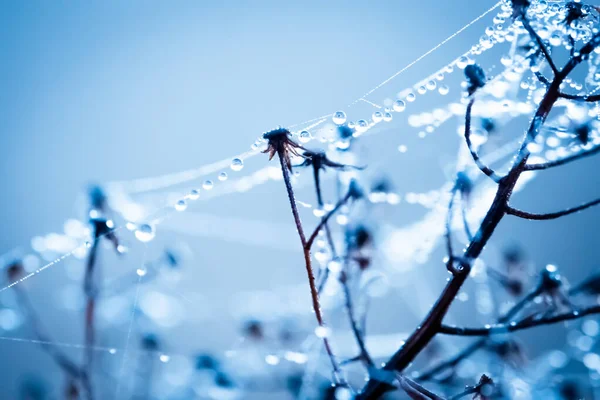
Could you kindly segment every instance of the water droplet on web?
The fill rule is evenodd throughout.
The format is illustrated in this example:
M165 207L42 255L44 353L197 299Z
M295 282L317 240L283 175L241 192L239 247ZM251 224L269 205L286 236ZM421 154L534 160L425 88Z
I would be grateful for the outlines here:
M402 100L396 100L393 105L393 107L394 111L399 112L400 112L404 111L406 107L406 103Z
M509 66L513 64L513 60L510 56L506 55L504 56L502 56L500 62L505 66Z
M159 358L161 362L165 363L169 362L170 358L171 357L165 354L161 354Z
M299 137L299 141L302 143L307 143L311 141L312 139L310 132L305 130L305 131L300 132Z
M332 120L335 124L340 125L345 123L347 118L346 115L346 113L342 111L338 111L336 112L335 112L332 118Z
M373 121L377 123L378 122L382 121L383 117L383 114L379 111L375 111L372 115L372 117Z
M418 93L421 94L425 94L427 90L425 86L419 86L417 90Z
M141 267L136 270L137 275L141 277L145 276L147 273L147 271L145 267Z
M148 224L141 224L137 229L134 234L136 238L142 242L148 242L155 238L155 231L154 227Z
M411 92L412 93L410 93L406 96L406 100L409 102L414 102L416 100L416 96L415 94Z
M393 117L391 113L387 112L385 114L384 112L383 120L386 122L391 122Z
M206 180L205 182L204 180L202 187L206 190L210 190L212 189L214 185L212 181L210 180Z
M183 211L187 208L187 204L185 200L182 199L176 202L174 209L178 211Z
M231 161L230 168L234 171L239 171L243 169L244 165L243 160L239 158L235 158Z
M402 145L398 146L398 151L401 153L405 153L407 150L407 146L405 145Z
M197 200L199 198L200 192L196 189L192 189L194 190L191 190L188 196L191 200Z
M445 95L449 93L449 87L446 85L441 85L438 90L441 95Z
M219 181L226 181L228 178L228 176L226 172L223 172L219 173L218 177Z
M429 90L433 90L435 89L437 85L435 81L432 80L430 81L426 84L426 88Z
M366 120L362 119L356 122L356 131L360 133L365 132L368 128L368 123Z
M468 57L464 56L463 56L459 58L456 64L458 68L463 69L470 63L470 59Z
M90 241L86 241L84 244L86 248L90 248L91 247L91 243Z

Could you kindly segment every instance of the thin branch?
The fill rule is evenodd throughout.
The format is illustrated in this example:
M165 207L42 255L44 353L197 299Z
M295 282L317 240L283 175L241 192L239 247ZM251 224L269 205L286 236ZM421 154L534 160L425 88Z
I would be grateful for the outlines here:
M455 196L458 189L456 185L452 189L450 195L450 200L448 206L445 225L445 234L446 250L448 259L446 265L447 270L451 273L455 273L454 262L454 255L452 242L451 227L453 212L453 208Z
M524 219L535 220L550 220L555 219L578 212L599 204L600 204L600 198L594 200L575 207L570 208L560 211L551 213L539 214L531 213L514 208L510 206L506 206L506 214L513 215Z
M85 348L83 370L89 381L84 384L89 400L93 400L93 389L91 381L91 376L93 360L95 339L95 314L97 290L94 280L94 272L96 263L98 247L100 239L100 233L97 227L95 227L94 236L87 259L84 280L84 292L86 296L85 321Z
M411 399L416 400L445 400L444 398L432 392L416 382L412 380L401 374L397 374L397 378L400 384L400 386Z
M495 334L513 332L540 326L553 324L576 319L589 315L600 314L600 306L593 306L587 308L540 318L528 318L518 322L511 322L507 324L497 324L489 327L477 328L464 328L442 325L439 333L458 336L489 336Z
M303 249L306 270L307 272L314 312L319 326L325 328L324 320L321 311L320 303L311 261L310 248L306 239L299 214L289 173L289 157L286 157L285 149L280 146L276 149L278 156L292 212ZM345 383L328 339L325 335L323 340L326 351L330 359L336 380L341 383Z
M497 175L495 171L488 166L484 164L476 150L473 147L471 139L471 122L472 108L474 104L475 99L476 98L472 97L468 104L466 109L465 122L465 137L466 143L473 159L478 168L486 175L499 184L501 177Z
M352 333L360 351L359 357L365 363L367 367L372 367L376 364L373 361L365 343L363 335L359 327L354 314L354 307L352 304L352 298L349 287L346 282L342 282L342 286L344 289L344 295L346 299L346 311L348 314L348 319L350 322L350 326L352 329Z
M461 191L461 211L463 223L464 230L466 235L469 242L473 240L473 235L469 226L468 218L467 213L467 208L466 195L465 193Z
M527 30L531 37L535 40L544 56L554 74L554 75L558 75L559 71L556 66L552 58L548 49L539 36L532 27L527 18L523 17L521 20L525 29Z
M572 155L556 160L543 163L535 164L530 164L526 165L525 170L528 171L542 170L554 167L563 165L573 161L593 155L600 152L600 145L598 145L588 150L582 151Z
M459 364L462 361L470 356L478 350L485 346L488 340L486 337L473 343L457 354L453 357L434 366L422 373L418 375L417 380L424 381L431 379L440 373ZM540 290L536 288L523 297L523 299L514 305L502 316L496 321L501 324L506 322L513 318L523 309L532 302L540 294Z
M574 95L561 92L560 91L559 96L559 97L571 100L587 102L596 102L600 101L600 94L594 95Z
M342 199L338 201L334 208L323 217L309 238L304 244L305 249L310 250L319 232L327 223L330 218L349 200L353 193L350 190Z

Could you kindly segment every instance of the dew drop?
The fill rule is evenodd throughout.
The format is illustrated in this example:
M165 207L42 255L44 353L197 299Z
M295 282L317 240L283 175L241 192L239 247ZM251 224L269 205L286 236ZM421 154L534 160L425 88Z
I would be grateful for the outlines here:
M372 117L373 121L377 123L378 122L382 121L383 117L383 114L379 111L375 111L372 115Z
M199 198L200 194L199 190L195 189L194 189L192 190L191 190L188 196L191 200L197 200Z
M228 178L228 176L226 172L223 172L219 173L218 177L219 181L226 181Z
M356 122L356 131L360 133L364 132L369 128L367 120L362 119Z
M433 90L435 89L437 85L435 81L433 80L430 81L426 84L426 88L429 90Z
M383 114L383 119L385 122L389 122L393 120L392 119L393 117L391 113L387 112Z
M171 357L165 354L161 354L159 358L161 362L165 363L169 362L170 358Z
M421 94L425 94L427 90L425 86L419 86L417 90L418 93Z
M449 92L449 87L446 85L441 85L438 90L441 95L447 95Z
M410 93L406 96L406 100L409 102L414 102L416 98L416 95L415 94L411 92L412 93Z
M299 137L299 141L302 143L307 143L311 141L312 139L310 132L305 130L305 131L300 132Z
M239 171L243 169L244 165L243 160L239 158L235 158L231 161L230 168L234 171Z
M398 147L398 151L401 153L405 153L407 150L407 146L405 145L399 145Z
M210 190L212 189L214 185L212 181L210 180L206 180L205 182L204 180L202 187L206 190Z
M176 211L183 211L187 208L187 204L185 200L182 199L178 201L177 202L174 207Z
M458 68L462 69L466 68L466 67L470 62L469 58L465 56L463 56L459 58L456 64Z
M347 118L346 115L346 113L342 111L338 111L333 114L332 120L335 124L340 125L345 123Z
M136 270L137 275L141 277L145 276L147 273L147 272L146 268L142 267Z
M136 230L134 234L136 238L142 242L148 242L155 238L155 231L154 227L149 224L141 224Z
M406 107L406 103L402 100L396 100L393 105L393 107L394 111L399 112L400 112L404 111Z

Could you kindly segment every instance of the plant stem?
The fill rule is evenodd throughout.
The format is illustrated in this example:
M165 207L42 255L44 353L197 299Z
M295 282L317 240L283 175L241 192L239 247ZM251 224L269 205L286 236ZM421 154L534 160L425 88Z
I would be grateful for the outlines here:
M86 266L86 270L84 278L84 292L87 299L85 313L85 328L84 332L85 338L85 352L83 368L84 376L86 376L86 381L84 385L89 400L93 400L93 389L91 381L91 375L93 360L93 348L95 341L95 314L97 290L94 280L94 274L97 257L97 253L100 237L96 229L87 259Z
M284 148L279 148L277 151L284 180L290 204L291 209L302 246L311 295L314 312L319 326L325 328L324 320L321 311L319 297L311 262L310 248L307 246L307 242L299 214L291 181L288 168L285 161ZM327 353L330 359L336 381L345 385L345 380L344 380L334 355L329 341L327 337L323 337L323 342Z

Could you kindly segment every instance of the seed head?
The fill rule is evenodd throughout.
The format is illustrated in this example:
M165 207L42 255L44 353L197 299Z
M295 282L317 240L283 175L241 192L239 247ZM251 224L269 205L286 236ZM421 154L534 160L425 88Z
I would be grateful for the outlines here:
M295 142L290 138L291 132L284 128L281 127L263 134L263 138L268 141L268 146L262 153L269 153L269 161L273 158L275 154L279 154L283 159L284 163L290 171L292 170L291 155L302 157L304 156L298 151L305 150L302 146Z

